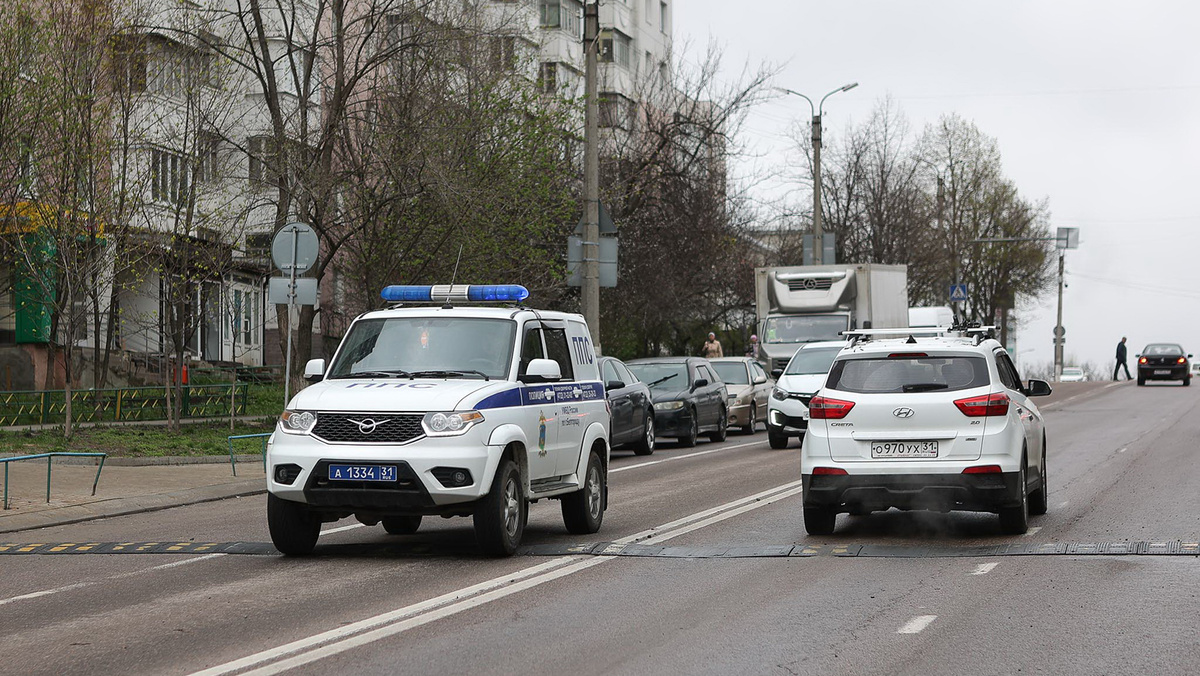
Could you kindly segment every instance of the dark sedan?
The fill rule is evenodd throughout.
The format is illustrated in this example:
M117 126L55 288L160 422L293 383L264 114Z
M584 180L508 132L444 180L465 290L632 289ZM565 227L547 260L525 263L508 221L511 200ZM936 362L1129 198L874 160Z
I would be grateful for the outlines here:
M1193 355L1186 353L1180 345L1171 343L1156 343L1147 345L1141 353L1137 355L1137 385L1142 386L1148 380L1180 380L1184 386L1190 385L1191 374L1189 360Z
M632 373L622 361L612 357L601 357L599 361L601 377L605 384L606 397L611 407L610 441L613 448L628 445L638 455L649 455L653 453L655 444L655 425L654 410L649 388Z
M727 390L707 359L696 357L664 357L636 360L627 363L628 369L649 387L655 411L656 435L664 437L675 437L682 446L694 446L699 435L707 434L712 441L723 441L727 434Z

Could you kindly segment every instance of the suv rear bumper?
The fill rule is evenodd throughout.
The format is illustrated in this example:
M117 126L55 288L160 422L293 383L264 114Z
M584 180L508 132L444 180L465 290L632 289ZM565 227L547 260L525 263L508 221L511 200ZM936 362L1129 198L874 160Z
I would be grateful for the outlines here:
M880 511L893 507L904 509L950 510L996 512L1002 508L1020 505L1023 487L1019 486L1019 472L988 474L843 475L802 475L803 503L805 507L832 508L839 512Z

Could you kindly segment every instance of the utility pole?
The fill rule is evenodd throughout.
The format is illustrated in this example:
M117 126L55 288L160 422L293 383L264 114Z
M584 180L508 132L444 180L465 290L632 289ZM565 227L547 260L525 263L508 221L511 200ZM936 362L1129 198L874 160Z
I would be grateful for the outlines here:
M601 335L599 321L599 211L597 61L599 28L598 1L585 4L584 17L585 78L585 139L584 162L585 217L582 248L582 272L581 299L583 315L590 330L596 354L601 354Z
M1055 331L1054 378L1054 382L1060 382L1063 364L1063 340L1065 332L1062 323L1064 276L1064 269L1065 249L1059 249L1057 309L1057 321Z
M821 147L822 127L821 114L818 110L812 117L812 135L814 166L813 171L814 176L813 195L813 214L814 244L816 255L812 258L817 265L824 263L823 218L821 196L822 179L821 174Z
M819 104L814 105L812 99L802 93L786 88L774 88L778 91L803 98L809 103L812 114L813 172L813 234L815 254L813 258L815 264L834 263L833 259L826 261L824 255L823 222L821 195L821 165L822 121L823 103L830 96L837 93L847 91L858 86L857 81L838 88L826 94L820 100Z

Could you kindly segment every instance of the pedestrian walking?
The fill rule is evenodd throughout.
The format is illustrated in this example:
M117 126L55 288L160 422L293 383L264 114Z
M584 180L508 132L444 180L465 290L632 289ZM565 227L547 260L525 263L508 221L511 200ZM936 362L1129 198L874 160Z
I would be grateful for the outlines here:
M719 340L717 340L715 333L710 332L707 339L703 345L702 351L702 355L707 358L714 358L723 357L723 349Z
M750 343L745 356L758 359L759 355L759 342L756 334L752 334L750 337Z
M1116 348L1116 364L1113 377L1114 381L1119 379L1118 376L1120 369L1124 368L1125 373L1127 380L1132 379L1126 362L1127 358L1126 337L1122 337Z

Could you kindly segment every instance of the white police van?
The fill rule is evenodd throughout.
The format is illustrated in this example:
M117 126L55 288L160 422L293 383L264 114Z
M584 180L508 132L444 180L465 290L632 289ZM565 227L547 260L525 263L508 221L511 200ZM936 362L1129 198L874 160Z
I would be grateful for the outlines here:
M314 549L321 525L353 515L367 526L381 523L390 534L416 533L423 516L472 516L479 546L490 555L509 555L519 546L530 503L546 497L560 499L566 529L579 535L599 530L607 504L607 470L609 459L609 413L588 328L581 315L511 307L461 307L457 303L491 301L520 303L529 293L518 285L474 286L387 286L381 297L404 304L433 302L438 305L393 308L365 313L353 321L329 365L317 359L307 363L304 376L315 383L296 394L286 408L268 445L268 523L274 546L287 555L305 555Z

